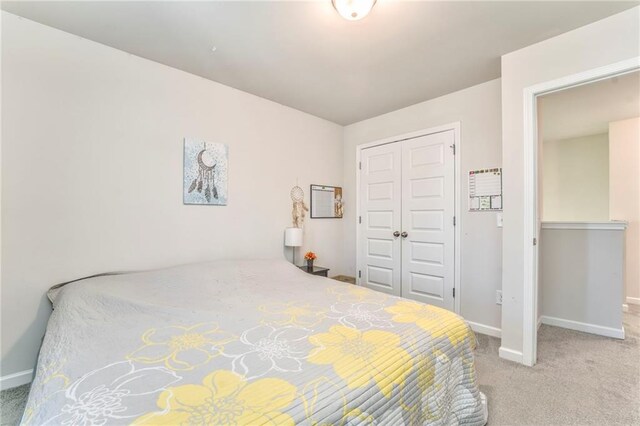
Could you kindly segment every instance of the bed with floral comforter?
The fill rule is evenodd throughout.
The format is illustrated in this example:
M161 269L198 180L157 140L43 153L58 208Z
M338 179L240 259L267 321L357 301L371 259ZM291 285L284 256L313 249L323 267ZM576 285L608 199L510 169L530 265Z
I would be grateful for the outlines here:
M36 374L22 422L26 424L100 425L107 424L162 425L166 424L255 425L447 424L485 425L487 415L476 383L473 355L475 337L465 321L449 311L309 274L283 261L220 261L148 272L96 277L78 281L49 292L54 308L41 349Z

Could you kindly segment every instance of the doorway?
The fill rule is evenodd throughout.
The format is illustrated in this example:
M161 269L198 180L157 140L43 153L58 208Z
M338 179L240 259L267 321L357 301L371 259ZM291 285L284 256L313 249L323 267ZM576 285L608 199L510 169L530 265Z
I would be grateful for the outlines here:
M523 330L523 362L527 365L534 365L537 357L537 331L540 306L538 298L539 290L539 258L541 223L540 209L542 200L539 199L539 191L541 186L539 168L544 156L539 149L540 136L538 130L541 118L538 114L539 100L545 95L564 90L593 83L614 77L621 77L629 73L636 72L640 67L640 57L630 60L534 86L525 89L525 191L524 195L525 203L524 217L525 249L525 259L530 260L524 263L524 290L523 309L524 313Z

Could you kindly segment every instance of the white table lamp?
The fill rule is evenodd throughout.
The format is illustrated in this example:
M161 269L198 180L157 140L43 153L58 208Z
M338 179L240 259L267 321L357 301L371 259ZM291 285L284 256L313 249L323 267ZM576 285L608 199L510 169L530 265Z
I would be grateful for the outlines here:
M298 228L290 227L285 229L285 246L289 247L293 247L292 263L295 264L295 247L300 247L303 243L303 228Z

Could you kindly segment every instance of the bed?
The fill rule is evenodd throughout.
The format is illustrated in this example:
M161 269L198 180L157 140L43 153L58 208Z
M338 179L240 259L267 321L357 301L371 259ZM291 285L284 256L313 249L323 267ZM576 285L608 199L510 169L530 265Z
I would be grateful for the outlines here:
M306 273L283 261L260 260L252 261L219 261L148 272L101 276L74 282L48 292L54 307L40 353L36 373L22 422L26 424L102 425L107 424L159 425L163 424L260 425L377 424L381 425L454 424L484 425L487 419L486 405L476 383L473 353L476 338L463 319L449 311Z

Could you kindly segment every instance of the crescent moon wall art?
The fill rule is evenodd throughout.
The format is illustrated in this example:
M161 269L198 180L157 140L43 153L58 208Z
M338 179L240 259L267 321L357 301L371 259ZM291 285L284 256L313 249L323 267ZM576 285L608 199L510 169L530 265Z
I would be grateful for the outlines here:
M228 197L228 146L221 143L213 143L202 140L185 138L184 145L183 204L222 205L226 205Z

